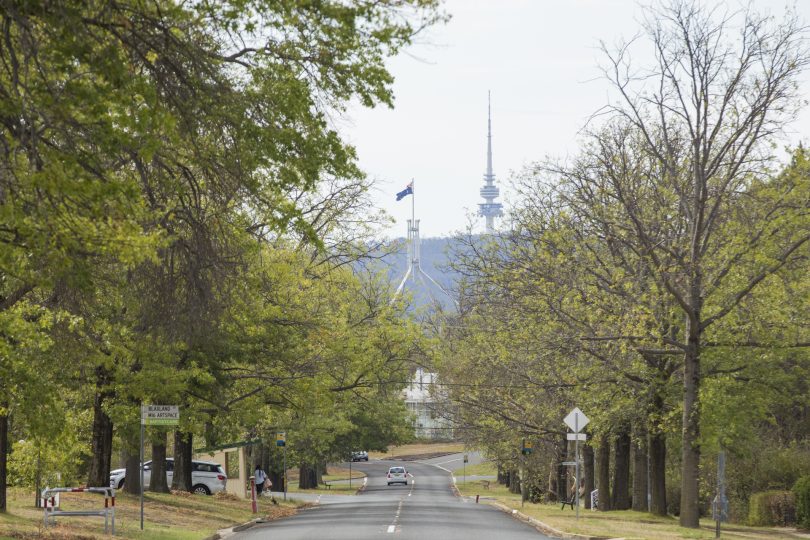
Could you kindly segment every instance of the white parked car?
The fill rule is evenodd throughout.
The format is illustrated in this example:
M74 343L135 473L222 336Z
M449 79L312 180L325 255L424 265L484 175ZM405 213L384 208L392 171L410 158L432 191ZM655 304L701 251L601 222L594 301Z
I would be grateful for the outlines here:
M217 462L192 461L192 489L194 493L208 495L226 490L227 477L223 469ZM123 488L125 480L126 468L111 470L110 477L110 486L119 489ZM166 465L167 483L171 485L173 474L174 462L173 458L166 458ZM148 488L151 478L151 460L144 463L144 486Z
M387 475L387 483L389 486L395 483L399 483L407 485L408 481L408 474L405 468L400 466L396 466L390 468Z

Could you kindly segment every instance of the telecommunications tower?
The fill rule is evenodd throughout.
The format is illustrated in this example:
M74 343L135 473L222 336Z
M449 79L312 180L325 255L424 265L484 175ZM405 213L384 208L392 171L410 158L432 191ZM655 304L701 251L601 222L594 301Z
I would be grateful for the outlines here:
M503 204L494 201L499 195L499 189L495 184L495 177L492 166L492 141L491 118L491 105L490 94L488 91L488 122L487 145L487 168L484 177L485 184L480 190L480 195L486 201L479 204L479 215L485 217L486 221L486 233L491 235L494 231L494 221L496 217L500 217L504 214L502 210Z

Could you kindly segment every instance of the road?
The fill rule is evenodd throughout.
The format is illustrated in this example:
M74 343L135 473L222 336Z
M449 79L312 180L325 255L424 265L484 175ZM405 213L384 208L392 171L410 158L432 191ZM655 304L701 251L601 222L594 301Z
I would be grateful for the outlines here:
M303 510L293 517L258 525L230 537L236 540L308 540L319 539L350 540L384 538L388 536L399 539L427 540L435 538L443 540L490 540L494 538L516 540L540 540L547 538L529 526L488 505L467 501L451 494L451 473L425 462L373 461L353 465L366 473L369 479L365 490L357 496L324 495L318 506ZM389 467L403 465L413 476L409 485L387 486L385 476ZM444 460L440 458L432 461L440 463Z

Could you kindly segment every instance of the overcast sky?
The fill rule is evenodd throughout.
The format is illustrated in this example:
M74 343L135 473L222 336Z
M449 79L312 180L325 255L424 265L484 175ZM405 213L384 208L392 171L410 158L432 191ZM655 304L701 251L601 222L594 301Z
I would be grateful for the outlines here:
M417 43L388 64L395 78L395 109L352 109L342 128L345 138L357 147L361 166L376 182L375 201L397 221L385 234L392 237L405 236L406 221L411 213L410 199L395 203L395 193L415 179L416 211L422 237L444 236L465 228L472 215L479 230L483 230L483 218L475 217L486 160L487 90L492 92L494 169L505 206L511 201L507 186L510 177L528 164L548 156L560 157L576 153L580 131L590 115L608 101L609 85L599 77L599 40L609 43L638 34L642 10L636 0L450 0L444 5L452 20L419 36ZM810 111L806 111L790 129L793 142L810 139ZM786 5L785 0L753 0L754 5L781 16ZM810 19L810 0L801 0L795 7L806 24Z

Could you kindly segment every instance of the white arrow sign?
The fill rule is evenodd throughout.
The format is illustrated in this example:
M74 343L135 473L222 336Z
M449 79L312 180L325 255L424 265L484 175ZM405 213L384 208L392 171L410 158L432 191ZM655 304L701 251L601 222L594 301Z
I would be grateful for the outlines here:
M564 423L573 431L577 433L585 427L590 421L578 407L575 407L564 419Z

